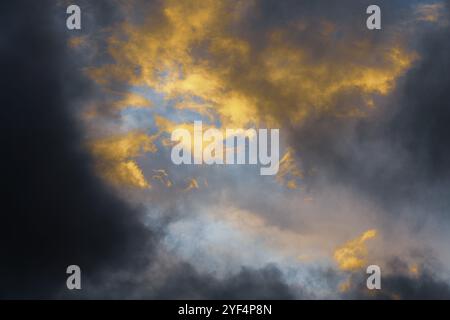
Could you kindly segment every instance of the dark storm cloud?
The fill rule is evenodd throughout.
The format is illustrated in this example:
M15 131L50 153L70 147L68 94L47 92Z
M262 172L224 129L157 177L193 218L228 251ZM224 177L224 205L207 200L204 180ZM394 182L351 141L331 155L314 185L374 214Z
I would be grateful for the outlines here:
M436 300L446 300L450 299L450 286L445 282L436 278L431 274L425 273L416 278L412 277L404 276L400 274L389 276L382 279L384 284L383 289L377 297L379 299L399 299L414 300L423 299L427 300L431 299Z
M90 91L89 85L81 80L66 58L65 42L53 28L64 30L65 24L55 26L52 14L56 7L48 1L15 1L1 4L2 73L1 88L2 92L1 135L2 152L1 165L4 170L1 181L4 186L0 230L0 251L2 255L0 266L1 282L0 298L50 298L65 288L66 266L73 264L79 265L86 279L94 280L101 270L120 268L126 266L130 268L142 258L138 255L144 248L151 251L152 235L140 224L140 214L115 198L93 175L90 158L81 150L80 137L68 108Z
M261 269L242 268L240 272L230 277L223 280L218 279L212 276L205 275L201 275L193 269L190 265L185 264L179 266L179 272L176 272L174 277L161 288L158 293L158 298L165 298L186 299L190 298L201 299L288 299L299 298L298 293L294 295L292 289L284 281L280 271L275 266L267 266ZM307 297L304 294L303 298Z
M108 299L212 299L218 300L225 299L237 300L242 299L310 299L315 297L303 288L290 286L286 283L280 270L274 265L268 265L259 269L243 267L239 272L220 278L211 273L202 273L196 270L191 264L181 261L173 262L164 266L165 272L154 270L150 273L132 274L122 274L113 281L109 282L107 286L88 286L87 291L81 293L81 298Z
M447 40L450 36L450 28L428 33L419 54L423 57L419 65L407 75L400 102L401 106L394 116L390 123L390 133L394 138L394 142L403 146L408 154L415 159L415 164L419 170L419 175L426 179L439 180L449 176L450 170L450 151L448 144L450 137L450 128L448 124L450 120L450 44Z
M293 37L299 36L303 37L307 36L312 44L320 31L319 25L325 19L332 23L336 23L341 31L363 34L367 36L378 38L384 37L383 33L369 33L365 27L366 10L370 5L374 4L373 1L364 0L358 1L351 0L347 1L329 1L325 0L311 1L306 1L286 0L282 2L274 0L261 0L253 11L249 12L248 17L243 22L245 25L243 32L255 32L252 34L273 30L273 28L292 26L292 22L302 21L306 21L310 24L305 33L292 33ZM411 0L407 6L404 1L398 0L392 1L377 1L377 5L382 9L384 26L395 25L397 21L410 13L411 4L416 3ZM316 19L309 19L312 17Z
M398 202L412 201L418 205L438 205L435 209L448 211L448 187L450 168L450 152L448 146L450 135L448 123L450 119L450 46L448 42L450 32L448 27L434 26L426 26L424 31L416 31L419 38L415 40L420 58L399 82L389 101L384 103L366 119L358 119L352 120L320 115L309 118L303 127L294 129L293 139L307 171L315 169L323 176L334 181L355 187L380 200L387 206L398 204Z
M414 275L408 272L408 265L403 261L401 259L395 258L390 261L388 267L393 270L393 273L383 278L383 289L380 293L379 298L392 298L395 294L397 298L406 299L450 299L450 285L441 279L438 274L439 267L431 264L435 263L431 257L427 258L430 262L420 267L418 273Z
M169 280L156 289L147 284L136 281L153 262L155 248L158 244L158 236L143 225L142 210L132 208L117 198L94 174L92 158L82 149L82 136L75 121L73 109L96 91L81 75L66 48L65 14L65 10L51 1L10 1L0 4L2 14L0 44L2 60L2 78L0 86L2 91L1 138L2 155L1 159L3 192L0 227L0 298L52 298L129 297L142 298L151 297L256 298L291 298L292 294L275 267L258 270L244 270L235 276L222 280L195 272L190 265L182 263L166 276ZM84 284L93 291L70 292L66 291L66 267L72 264L80 265ZM105 1L90 8L102 16L98 23L106 25L120 15L116 10L102 10ZM129 279L126 285L117 287L113 282L116 274L126 274ZM110 292L109 288L117 288L121 292Z
M384 45L386 41L392 41L392 36L399 32L401 23L411 18L416 1L410 1L406 4L403 0L383 1L377 1L377 5L382 9L383 32L372 32L366 28L366 9L375 3L369 0L330 1L326 0L306 1L287 0L283 1L271 0L258 1L256 5L246 12L245 16L237 25L233 25L231 32L242 36L258 50L267 46L268 37L273 31L284 29L291 30L287 34L285 40L289 46L302 48L308 55L309 62L331 59L337 63L348 58L348 56L341 56L339 52L342 45L346 46L355 41L368 43L373 48L377 45ZM331 35L324 31L324 27L332 27ZM364 59L369 61L375 57L365 54ZM409 30L402 28L403 37ZM299 29L299 23L305 23Z
M420 266L416 274L411 273L407 263L398 258L393 258L387 263L388 274L382 276L381 281L381 290L369 290L365 287L367 275L362 273L353 275L351 279L351 290L342 294L342 298L347 299L404 299L408 300L429 299L441 300L446 299L450 299L450 285L441 278L436 271L439 267L428 264Z
M413 233L421 229L426 221L432 217L441 225L448 224L450 205L450 150L448 146L450 139L450 46L450 29L448 25L423 23L416 26L416 38L410 42L421 57L398 82L396 91L367 118L350 120L326 115L311 116L303 126L292 130L292 138L305 169L308 186L314 188L314 184L330 183L347 186L361 197L369 197L386 212L386 230L402 224L411 224ZM416 275L411 275L405 263L397 259L390 262L390 273L382 276L382 289L375 294L367 290L352 290L342 298L385 299L450 299L450 290L448 281L439 277L438 268L432 264ZM365 282L366 274L354 277L353 282L361 284ZM449 1L441 13L448 19ZM406 214L409 218L404 223L402 214Z

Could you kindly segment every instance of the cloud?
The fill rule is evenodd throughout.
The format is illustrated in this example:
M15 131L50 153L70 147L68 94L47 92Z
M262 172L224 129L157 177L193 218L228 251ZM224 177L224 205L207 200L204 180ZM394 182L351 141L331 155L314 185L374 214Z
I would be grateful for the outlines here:
M354 271L363 268L367 265L367 260L368 252L366 246L366 241L373 238L377 237L377 231L373 229L365 232L357 238L349 241L342 246L335 250L334 257L340 269L346 271Z
M445 7L445 3L441 2L436 2L438 3L426 4L419 4L416 8L417 19L420 21L424 21L429 22L436 23L440 22L444 15L443 13L444 13L446 9Z
M0 240L2 285L0 298L53 298L65 289L66 272L67 265L76 264L80 266L86 281L93 281L109 270L134 267L147 258L141 255L142 251L152 252L154 243L153 233L143 226L141 213L117 199L103 183L94 175L91 156L81 149L81 135L71 109L91 92L91 87L79 75L65 50L65 40L53 17L55 7L45 1L34 3L19 1L2 5L2 10L6 15L1 27L4 65L1 86L4 91L4 111L1 115L1 142L5 151L1 161L2 168L8 168L2 179L6 187L1 211Z
M92 154L97 158L97 166L104 177L111 183L117 185L141 188L148 188L151 186L144 176L142 171L134 159L150 152L154 153L158 150L154 143L156 136L150 136L142 132L129 132L122 135L98 139L91 142Z
M388 262L385 268L380 269L382 270L381 290L368 290L365 286L365 276L362 274L353 275L350 280L346 291L342 293L342 297L346 299L392 299L396 300L403 299L409 300L428 299L434 299L441 300L450 298L450 287L446 279L441 277L436 271L440 269L431 263L426 263L416 272L411 272L407 262L398 258L391 258ZM430 255L423 255L422 258L429 259Z
M349 232L375 228L395 242L395 247L385 242L386 250L401 252L410 246L437 245L434 240L424 240L425 235L433 231L424 221L446 217L448 202L446 177L448 173L446 139L448 77L444 68L448 64L447 27L443 23L431 24L417 21L417 6L399 1L383 1L383 33L369 32L363 27L367 2L363 1L352 7L322 2L285 1L237 2L231 9L227 1L183 2L165 1L160 7L137 22L132 16L111 34L106 44L110 56L107 63L89 65L88 74L99 86L108 87L121 83L127 88L143 87L163 96L165 110L154 110L155 124L166 133L178 126L185 126L194 117L204 117L223 126L279 126L284 130L284 142L289 148L277 179L296 193L292 197L284 188L282 192L265 181L247 180L243 172L238 180L219 175L216 187L225 189L223 193L215 192L213 179L207 177L210 184L206 194L183 198L182 203L198 200L205 211L214 210L207 205L225 194L224 207L237 203L259 217L267 227L255 231L249 226L247 234L260 235L281 225L299 237L308 235L301 248L312 242L318 256L328 253L331 260L334 256L330 247L336 247ZM368 262L363 237L338 251L342 269L353 271ZM191 206L181 208L183 218L197 214ZM389 259L389 254L381 254L378 246L374 258L384 263ZM447 6L441 5L442 17L446 17ZM345 289L351 293L352 280ZM244 226L253 220L246 216ZM293 201L294 197L308 201Z
M370 32L363 28L367 0L351 6L321 1L165 1L79 1L85 15L83 33L64 31L65 11L49 2L5 4L1 41L6 61L1 87L7 95L2 116L3 180L7 187L0 226L1 273L7 276L0 297L133 298L439 298L449 297L447 275L450 259L443 248L448 241L449 112L449 48L448 3L408 5L401 1L383 1L383 33ZM167 157L169 133L175 128L192 128L192 119L204 119L204 127L276 126L282 128L284 150L278 175L271 180L252 175L251 168L218 171L214 168L173 169ZM374 294L365 290L364 265L378 263L383 267L382 291ZM72 263L82 267L85 290L79 293L65 292L65 268ZM443 268L423 262L428 255L408 256L406 252L430 247ZM368 230L352 241L347 240L362 230ZM131 117L144 119L130 124Z
M165 263L160 253L164 249L160 239L165 227L163 221L149 226L145 211L122 200L99 176L96 167L100 159L126 165L128 170L139 170L131 159L154 148L146 135L133 135L96 141L94 148L101 155L94 158L87 148L84 132L77 119L77 107L88 103L99 94L82 74L66 44L68 35L64 32L64 11L49 0L36 3L18 1L1 5L6 18L1 20L1 41L4 63L1 86L5 93L4 101L5 109L1 116L1 142L4 149L1 164L6 170L2 178L6 188L2 204L0 230L0 272L3 276L0 298L120 298L171 297L194 297L202 287L201 296L205 298L258 297L292 297L291 290L275 267L247 270L218 280L212 275L196 274L188 263L176 262L170 270L162 269L158 276L167 279L156 288L152 282L138 283L138 279L147 277L147 271ZM70 292L65 289L67 265L76 264L82 268L82 292ZM104 2L100 1L88 8L99 14L98 24L107 23L121 15ZM168 252L165 259L175 259ZM129 172L123 176L137 178ZM101 11L105 6L111 10Z
M445 124L448 118L448 98L447 91L449 80L442 67L448 64L448 46L444 40L448 35L448 27L431 27L417 31L419 39L416 49L419 58L401 79L387 101L380 103L375 111L368 117L352 120L317 115L307 120L304 126L295 129L292 137L295 149L302 157L302 163L305 172L315 172L329 180L350 186L372 197L389 211L396 210L391 206L402 205L406 202L414 203L415 211L423 205L433 207L433 203L446 203L443 196L445 180L441 178L448 175L448 157L444 143L449 135ZM313 175L307 175L304 179L314 179ZM443 14L449 9L446 5Z
M183 269L175 273L175 277L166 283L160 291L160 298L184 299L188 298L203 299L293 299L295 296L292 290L284 281L282 275L278 269L273 266L269 266L259 269L254 269L244 268L239 272L224 280L219 279L198 274L188 266L181 266Z
M280 167L276 177L277 181L281 184L286 186L291 189L296 189L299 185L299 180L303 177L303 173L296 162L295 155L294 157L295 151L291 148L289 148L282 157L279 164Z
M314 18L290 17L290 25L274 26L269 22L272 29L260 28L256 21L251 21L256 25L246 26L259 33L257 38L263 37L264 43L258 44L242 35L231 32L230 28L234 25L240 26L253 12L265 7L253 3L239 2L231 9L227 1L205 1L201 5L190 2L181 3L166 1L163 8L149 15L154 23L136 24L130 19L123 27L116 30L109 40L108 49L114 62L106 65L89 67L89 73L93 79L105 85L117 81L133 85L148 86L169 97L187 99L192 96L202 100L203 109L193 102L192 107L196 112L216 112L224 124L241 127L247 124L290 120L294 123L301 121L310 114L318 112L343 116L359 116L366 112L355 105L359 102L367 106L373 105L373 96L379 94L385 95L391 90L396 80L411 63L414 58L413 54L405 51L398 36L393 35L389 41L373 43L372 39L346 29L347 37L341 42L334 24L329 17ZM329 109L334 101L346 98L356 99L352 105ZM332 43L336 44L332 57L314 52ZM319 28L315 40L308 37L312 28ZM293 4L288 2L279 6L288 10ZM297 32L297 38L291 37L293 27ZM190 107L185 103L181 103L182 109Z

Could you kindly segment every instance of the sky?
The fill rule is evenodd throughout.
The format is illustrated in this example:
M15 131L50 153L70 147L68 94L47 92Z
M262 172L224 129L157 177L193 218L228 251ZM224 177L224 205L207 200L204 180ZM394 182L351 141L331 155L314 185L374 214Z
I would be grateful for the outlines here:
M450 137L450 19L450 1L377 1L382 13L382 30L366 29L366 9L374 1L224 0L92 1L80 0L82 30L66 30L67 0L35 2L19 1L0 4L1 32L3 113L1 130L4 197L0 228L0 298L123 299L450 299L450 153L447 142ZM180 127L192 132L194 121L202 120L204 128L278 128L280 133L280 160L277 175L262 176L255 165L175 165L171 159L171 133ZM74 263L82 269L82 290L67 291L65 268ZM382 270L382 290L366 289L366 267L377 264Z

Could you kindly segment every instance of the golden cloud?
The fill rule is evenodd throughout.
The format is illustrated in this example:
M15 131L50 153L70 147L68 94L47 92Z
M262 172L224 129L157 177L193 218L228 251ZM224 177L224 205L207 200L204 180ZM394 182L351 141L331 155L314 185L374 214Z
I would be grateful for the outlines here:
M340 270L347 271L356 271L366 266L367 262L368 252L366 245L366 241L373 238L377 237L377 231L374 229L365 231L362 235L355 239L349 241L342 246L335 250L334 254L334 258L337 263Z
M217 0L195 1L181 1L165 0L161 11L150 13L143 23L134 23L131 19L112 32L108 40L108 50L113 62L99 66L92 66L86 69L89 76L105 89L118 82L130 86L146 87L162 95L167 99L176 99L175 107L179 110L190 110L207 117L212 121L219 121L223 126L239 128L264 125L268 127L299 126L311 115L325 114L340 117L362 117L373 106L375 97L388 95L393 89L397 80L411 65L416 58L415 54L407 50L398 37L376 44L369 40L350 35L343 41L335 41L336 24L323 19L318 25L316 41L321 47L333 46L333 55L325 54L318 56L314 51L315 44L294 41L291 36L293 27L299 32L304 32L311 23L310 18L303 18L294 24L282 27L275 27L262 35L262 45L256 46L251 39L230 30L245 19L245 13L251 11L257 4L252 1L239 1L233 2ZM145 98L131 94L111 107L118 109L126 105L139 106L149 105ZM173 124L161 115L156 115L157 127L166 131L186 123ZM284 162L293 176L301 176L300 170L287 157ZM285 182L292 188L297 188L294 179ZM282 181L288 174L284 171L279 177ZM162 141L162 145L171 145L166 141Z
M288 149L280 161L279 170L276 176L277 181L281 184L286 186L290 189L298 189L298 181L304 176L298 165L294 157L294 151L292 148L288 148Z
M122 185L140 188L149 188L150 185L145 178L140 168L134 159L148 152L156 152L157 149L154 143L155 136L149 136L140 132L132 132L122 135L95 140L90 143L91 150L97 160L97 165L103 177L108 181L115 185Z

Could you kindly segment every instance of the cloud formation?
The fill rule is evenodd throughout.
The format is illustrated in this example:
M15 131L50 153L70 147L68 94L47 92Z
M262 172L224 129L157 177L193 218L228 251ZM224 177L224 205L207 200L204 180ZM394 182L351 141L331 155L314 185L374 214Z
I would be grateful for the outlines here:
M8 18L2 19L2 45L5 63L2 70L10 77L2 79L1 85L6 95L4 102L7 108L2 114L2 144L6 151L1 163L7 170L2 180L6 187L0 232L2 286L0 298L124 298L175 297L178 291L182 297L191 297L202 289L201 297L231 297L237 294L251 298L256 292L263 298L291 297L290 290L275 267L258 270L245 270L229 279L217 280L212 276L199 274L188 264L172 258L169 252L163 260L160 247L163 225L146 226L144 210L123 200L97 175L95 150L91 156L83 138L82 127L77 121L76 107L88 102L95 93L91 85L71 61L72 55L65 47L66 36L57 25L64 22L64 15L53 16L59 9L50 2L28 3L18 2L1 5ZM153 148L147 139L139 134L127 140L106 140L93 148L113 162L136 156L141 150L148 151ZM77 263L82 269L84 291L76 292L66 290L66 267ZM157 277L167 277L167 281L155 287L154 281L137 286L136 279L163 264L167 270L160 269ZM185 289L180 291L180 282L170 282L183 276ZM103 7L104 3L99 2L98 7L90 7L96 11ZM34 59L27 59L32 51ZM263 283L262 278L269 280Z
M79 1L83 14L83 31L65 31L64 1L57 5L44 1L37 4L1 4L5 16L0 45L6 59L1 86L7 96L2 117L2 145L6 150L2 159L8 191L0 225L1 273L9 276L0 293L0 297L127 298L388 298L449 298L450 256L447 252L450 156L446 144L449 137L449 1L380 1L383 12L383 32L370 32L364 27L368 0L344 5L327 1L142 1ZM225 168L197 166L182 168L170 163L170 132L176 128L192 129L193 120L202 120L205 127L280 128L282 149L278 176L261 178L251 166ZM65 266L79 263L83 271L84 290L78 294L65 291ZM378 264L383 269L382 290L376 294L365 289L365 265Z

